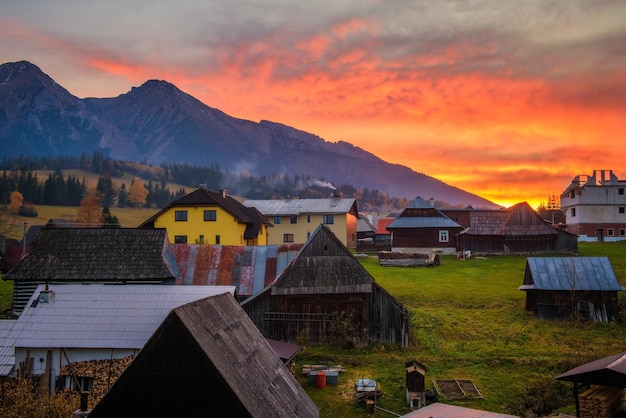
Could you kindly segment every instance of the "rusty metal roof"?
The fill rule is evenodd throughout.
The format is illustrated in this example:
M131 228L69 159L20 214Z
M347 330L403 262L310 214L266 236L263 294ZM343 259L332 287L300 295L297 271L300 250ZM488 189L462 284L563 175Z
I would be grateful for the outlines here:
M184 285L232 285L236 287L238 296L243 297L255 295L274 281L300 249L303 244L259 246L230 246L191 244L170 244L169 252L173 254L178 269L177 284Z

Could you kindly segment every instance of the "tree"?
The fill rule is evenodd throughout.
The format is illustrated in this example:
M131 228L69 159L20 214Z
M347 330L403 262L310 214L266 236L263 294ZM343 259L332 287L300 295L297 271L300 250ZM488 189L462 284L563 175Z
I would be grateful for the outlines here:
M89 227L98 227L102 225L102 210L99 201L99 197L94 193L83 198L80 203L80 206L77 210L76 221L79 225Z
M23 196L20 192L16 191L15 191L11 193L10 198L10 203L8 208L11 212L16 214L19 213L21 206L22 208L23 202Z
M120 228L121 226L118 218L110 213L109 207L105 206L104 206L102 210L102 214L101 219L103 224L102 228Z
M135 177L132 182L129 189L129 201L132 205L137 207L145 205L147 201L148 191L138 177Z
M121 208L125 207L129 205L129 201L128 192L126 189L126 184L124 183L123 182L118 193L118 201L117 206Z

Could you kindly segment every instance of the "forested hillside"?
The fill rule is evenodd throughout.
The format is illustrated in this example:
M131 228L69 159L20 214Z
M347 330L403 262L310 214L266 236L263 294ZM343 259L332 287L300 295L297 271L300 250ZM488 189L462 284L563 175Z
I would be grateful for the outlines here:
M82 199L93 189L97 191L102 207L131 207L136 206L161 208L199 186L214 190L226 189L232 195L252 199L303 198L320 198L337 194L346 197L353 197L357 199L360 211L399 211L407 205L407 199L391 197L382 191L357 188L349 184L334 185L322 178L314 178L310 176L275 174L267 176L251 176L247 172L235 173L225 170L214 164L209 167L200 167L183 164L163 164L159 166L112 160L104 157L101 152L95 152L90 156L84 154L79 158L69 156L49 158L43 157L23 157L5 158L0 164L0 204L9 204L12 192L19 191L26 203L39 205L79 206ZM147 192L147 198L139 204L131 198L134 179L140 179ZM70 174L77 169L97 175L97 181L89 181L84 177Z

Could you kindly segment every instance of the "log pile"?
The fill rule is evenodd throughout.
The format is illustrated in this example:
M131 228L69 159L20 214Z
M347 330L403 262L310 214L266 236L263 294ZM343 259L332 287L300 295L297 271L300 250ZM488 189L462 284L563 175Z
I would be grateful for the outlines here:
M93 378L93 389L89 396L89 403L90 407L94 406L97 401L103 396L132 361L133 356L129 356L121 359L101 360L95 360L71 363L61 367L59 373L61 376L78 377L89 377Z
M595 386L578 395L581 416L591 418L608 418L616 416L624 410L624 389L604 386Z

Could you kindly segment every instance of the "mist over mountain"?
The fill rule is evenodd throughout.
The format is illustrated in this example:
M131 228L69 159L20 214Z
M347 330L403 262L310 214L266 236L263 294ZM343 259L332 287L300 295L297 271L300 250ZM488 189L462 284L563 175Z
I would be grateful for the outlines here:
M99 149L108 157L116 160L146 162L154 165L182 163L207 167L217 162L220 168L234 171L246 169L252 175L291 174L308 175L335 184L347 183L357 187L382 190L392 196L412 199L417 196L444 201L451 205L471 205L475 207L498 207L494 203L402 165L388 163L371 153L345 142L328 142L318 136L280 123L268 121L253 122L232 117L217 109L209 107L166 81L150 80L115 98L77 98L31 63L23 62L0 64L0 158L12 156L46 156L91 154Z

